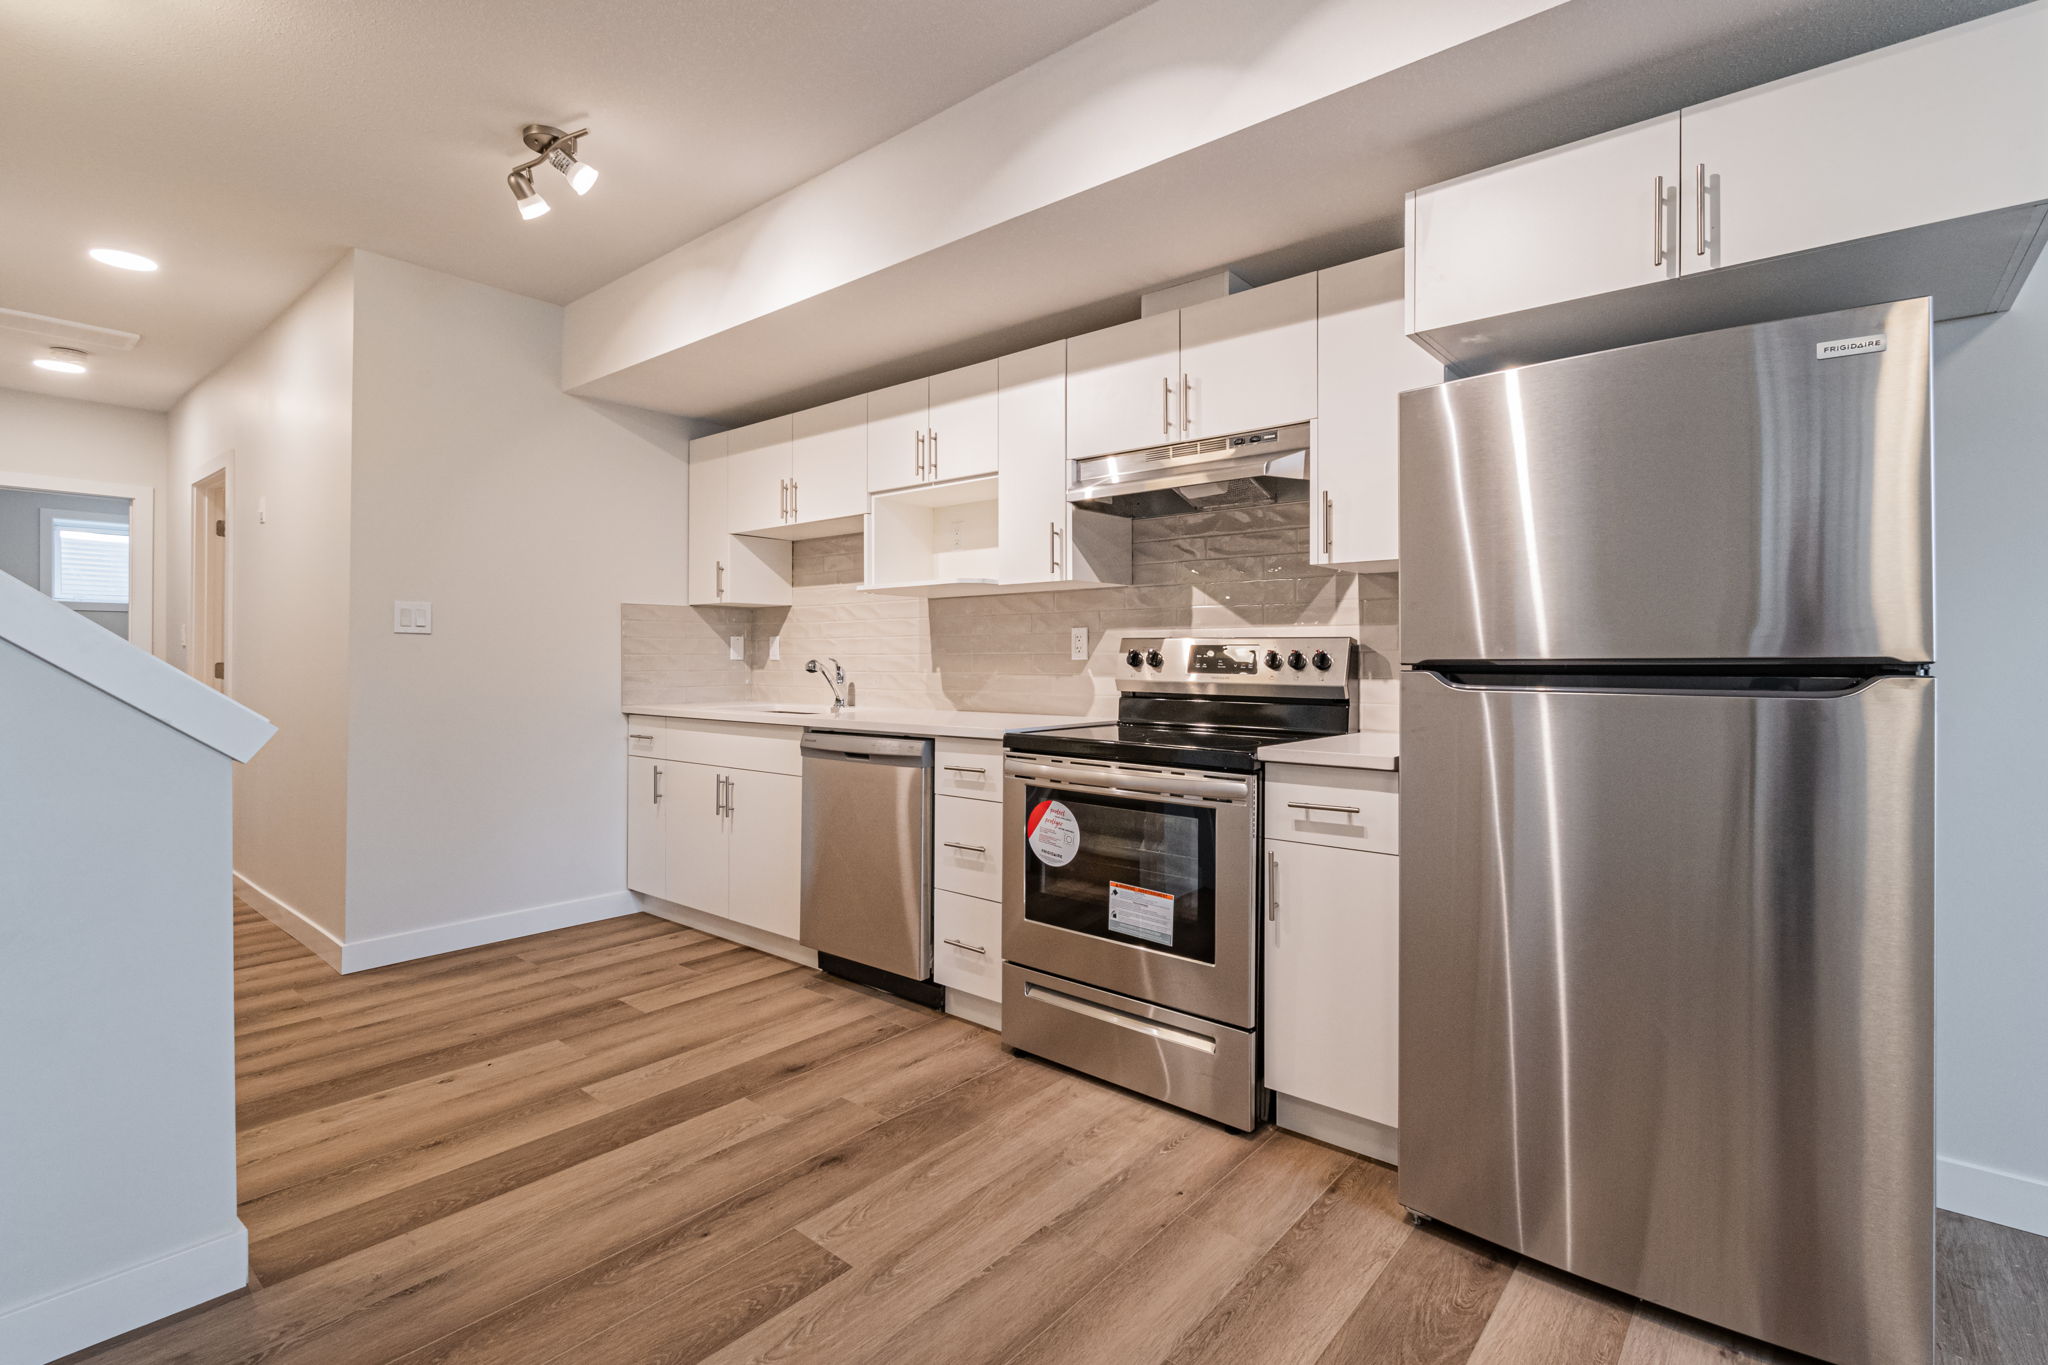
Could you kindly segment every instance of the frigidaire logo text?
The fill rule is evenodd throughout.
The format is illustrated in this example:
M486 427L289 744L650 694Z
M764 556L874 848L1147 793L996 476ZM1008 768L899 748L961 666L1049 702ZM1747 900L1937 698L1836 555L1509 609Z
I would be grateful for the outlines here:
M1874 335L1821 342L1816 344L1816 357L1821 359L1885 351L1886 339L1883 334Z

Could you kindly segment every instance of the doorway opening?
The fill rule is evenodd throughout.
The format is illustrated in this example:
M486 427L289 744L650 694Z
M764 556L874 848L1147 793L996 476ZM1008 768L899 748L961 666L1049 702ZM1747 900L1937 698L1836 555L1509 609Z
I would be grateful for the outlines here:
M0 568L115 634L146 650L153 648L152 517L149 489L0 472Z
M228 471L222 467L193 483L192 572L193 620L189 671L218 690L227 692L226 634L228 558Z

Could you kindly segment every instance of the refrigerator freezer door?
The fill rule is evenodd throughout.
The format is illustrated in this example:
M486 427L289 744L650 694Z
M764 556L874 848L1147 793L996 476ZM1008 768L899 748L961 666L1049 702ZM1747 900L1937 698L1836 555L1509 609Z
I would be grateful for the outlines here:
M1742 658L1932 660L1929 303L1923 299L1663 341L1481 376L1404 394L1401 401L1402 652L1404 661L1737 659Z
M1628 1293L1832 1361L1925 1365L1932 1348L1931 900L1933 680L1892 676L1834 698L1458 688L1427 672L1403 676L1400 1114L1400 1200L1410 1208Z

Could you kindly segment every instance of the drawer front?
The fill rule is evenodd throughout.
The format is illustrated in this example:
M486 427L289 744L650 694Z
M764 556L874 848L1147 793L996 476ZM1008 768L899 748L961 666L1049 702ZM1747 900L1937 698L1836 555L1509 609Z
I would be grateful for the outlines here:
M802 769L800 743L803 728L795 726L671 719L665 741L659 738L656 744L667 748L657 756L711 766L801 776Z
M1266 839L1398 854L1398 776L1390 771L1274 764L1267 767L1264 794L1264 832Z
M934 896L934 978L939 984L992 1001L1001 1000L1001 906L997 903L939 889Z
M628 755L652 758L668 757L665 751L668 722L661 717L629 716L627 727Z
M935 741L935 792L941 796L963 797L992 802L1002 801L1002 748L1000 742L941 738Z
M934 840L934 883L937 888L1000 903L1002 895L1001 874L1004 807L998 803L942 796L935 799Z

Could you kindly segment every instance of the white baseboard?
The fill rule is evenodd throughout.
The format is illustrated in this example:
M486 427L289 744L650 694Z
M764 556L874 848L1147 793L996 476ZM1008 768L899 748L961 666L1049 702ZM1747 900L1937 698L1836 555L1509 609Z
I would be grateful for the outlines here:
M1391 1165L1398 1165L1398 1129L1277 1092L1274 1119L1276 1126Z
M1937 1158L1937 1203L1943 1209L2048 1237L2048 1181L2028 1176L1981 1166L1954 1158L1942 1157Z
M340 971L351 973L611 918L640 913L641 907L631 893L621 890L600 895L506 911L454 922L362 939L348 938L341 946Z
M945 1013L997 1032L1002 1030L1002 1004L948 986L945 990Z
M294 907L269 893L238 871L232 875L235 892L266 918L283 929L337 971L343 971L344 943Z
M248 1280L248 1235L239 1220L232 1228L205 1241L0 1313L0 1360L10 1365L41 1365L244 1288Z
M817 952L793 939L731 920L653 897L640 897L635 909L780 957L807 967L817 967Z

